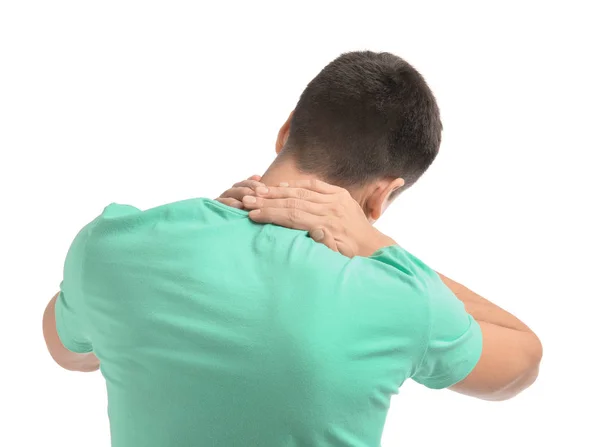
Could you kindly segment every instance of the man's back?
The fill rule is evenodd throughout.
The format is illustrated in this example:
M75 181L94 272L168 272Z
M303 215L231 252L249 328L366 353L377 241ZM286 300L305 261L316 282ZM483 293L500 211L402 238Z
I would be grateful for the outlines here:
M480 333L462 307L441 284L432 271L398 247L387 248L370 257L348 259L312 241L304 232L250 222L246 213L207 199L192 199L142 212L132 207L112 204L77 236L65 263L65 275L56 309L57 328L64 345L74 352L95 352L107 383L113 446L378 446L390 398L409 376L432 387L445 387L463 378L476 363L480 350ZM438 333L446 345L440 349L432 340L432 294L443 297L445 309L459 317ZM455 365L442 351L452 351L453 344L461 344L463 354Z

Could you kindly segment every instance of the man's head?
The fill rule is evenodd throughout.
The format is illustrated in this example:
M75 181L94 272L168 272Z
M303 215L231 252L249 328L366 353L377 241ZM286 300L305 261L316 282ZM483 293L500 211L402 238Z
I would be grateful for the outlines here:
M423 174L433 161L439 150L442 126L435 98L422 76L409 64L393 54L364 51L343 54L325 67L308 85L302 94L293 113L280 131L277 146L278 158L273 168L282 163L292 162L298 171L348 189L363 206L366 212L373 211L372 219L376 220L387 205L400 191L409 187Z

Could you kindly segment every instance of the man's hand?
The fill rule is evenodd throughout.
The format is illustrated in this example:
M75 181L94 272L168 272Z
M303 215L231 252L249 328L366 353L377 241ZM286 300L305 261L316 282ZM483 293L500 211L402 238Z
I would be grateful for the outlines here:
M235 184L215 200L229 206L250 211L249 216L254 222L275 224L289 228L308 231L313 239L348 257L359 256L369 256L380 248L396 244L394 240L378 231L369 223L360 206L345 189L316 180L302 180L291 184L283 183L278 187L268 187L260 182L261 176L255 175L246 180Z
M257 223L270 223L290 228L308 231L313 239L348 257L359 256L369 256L381 248L396 244L392 239L375 229L368 221L360 205L355 201L347 190L318 180L299 180L291 184L283 183L278 187L257 188L254 194L244 196L242 200L245 209L250 210L249 217Z
M216 200L228 206L240 209L244 208L242 201L243 196L253 196L256 194L256 190L261 187L265 188L267 186L260 182L262 176L254 175L245 180L237 183L223 193Z

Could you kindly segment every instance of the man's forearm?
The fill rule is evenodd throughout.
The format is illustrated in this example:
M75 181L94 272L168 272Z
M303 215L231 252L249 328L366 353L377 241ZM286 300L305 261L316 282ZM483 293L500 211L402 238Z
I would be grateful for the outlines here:
M479 323L487 323L523 332L533 333L529 327L513 315L459 283L439 273L438 274L445 285L453 292L456 297L464 303L466 311ZM364 255L369 256L379 249L389 246L398 244L393 239L381 232L373 228L373 233L367 237L361 246Z
M543 351L541 343L536 334L526 325L516 317L462 285L438 273L444 283L465 306L466 311L478 322L484 338L481 358L474 370L466 380L451 387L455 391L491 400L504 400L514 396L528 387L536 380Z
M438 274L443 282L454 294L457 298L463 302L467 311L476 321L488 323L507 328L523 332L533 333L529 327L513 315L459 283L439 273ZM363 252L368 256L380 249L389 246L398 244L393 239L377 230L375 228L372 236L366 239L363 245Z
M466 311L477 321L492 324L517 331L533 333L529 327L513 315L459 283L439 273L438 274L443 282L454 294L460 300L464 303ZM374 228L373 233L370 237L366 238L362 245L363 254L369 256L379 249L389 246L398 244L393 239Z
M517 318L508 312L464 286L439 273L438 274L444 283L454 294L457 298L463 302L468 313L478 322L484 322L524 332L533 332L530 328Z

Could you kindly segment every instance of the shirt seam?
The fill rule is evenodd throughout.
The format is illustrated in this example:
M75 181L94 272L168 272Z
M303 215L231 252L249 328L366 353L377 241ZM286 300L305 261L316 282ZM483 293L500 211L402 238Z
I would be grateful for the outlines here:
M431 334L433 326L431 307L431 301L430 290L427 290L426 296L427 304L427 319L428 323L426 333L424 350L420 360L417 365L411 376L411 378L415 377L425 361L427 355L429 351L430 342L431 338Z

